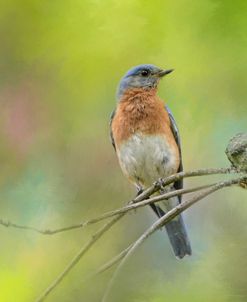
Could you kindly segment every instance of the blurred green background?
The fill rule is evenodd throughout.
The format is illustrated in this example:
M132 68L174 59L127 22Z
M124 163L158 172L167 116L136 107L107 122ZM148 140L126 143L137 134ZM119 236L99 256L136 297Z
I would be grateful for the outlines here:
M121 1L77 0L72 1L11 0L0 2L0 155L1 159L0 188L1 218L14 222L44 228L53 228L73 224L121 206L135 194L134 189L122 175L109 139L108 119L115 104L115 91L120 78L132 66L143 63L152 63L164 68L175 68L175 72L160 83L159 94L171 108L179 125L182 141L185 170L207 167L221 167L229 166L224 151L229 138L239 132L246 131L247 121L247 40L246 36L247 20L247 2L240 0L233 1L213 0L148 1L134 0ZM246 192L237 187L216 193L187 211L185 217L193 248L193 256L180 261L173 256L165 232L157 232L132 256L120 274L109 297L109 301L157 302L174 301L205 302L209 301L222 302L247 301L247 213ZM54 279L99 226L95 225L87 228L51 236L45 236L30 232L0 227L1 245L0 270L0 301L33 302ZM46 301L83 301L98 302L110 277L111 271L87 282L83 282L86 276L138 237L156 219L149 209L141 209L125 218L106 235L76 267ZM186 186L213 181L215 177L186 180Z

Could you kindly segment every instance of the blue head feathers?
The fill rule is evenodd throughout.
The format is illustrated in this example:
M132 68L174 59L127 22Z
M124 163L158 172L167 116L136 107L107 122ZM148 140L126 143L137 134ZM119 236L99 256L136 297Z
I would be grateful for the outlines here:
M173 69L165 70L163 70L151 64L142 64L144 65L139 65L130 69L121 80L117 91L117 97L118 99L123 95L126 90L133 88L139 88L150 89L158 86L159 79L173 71Z

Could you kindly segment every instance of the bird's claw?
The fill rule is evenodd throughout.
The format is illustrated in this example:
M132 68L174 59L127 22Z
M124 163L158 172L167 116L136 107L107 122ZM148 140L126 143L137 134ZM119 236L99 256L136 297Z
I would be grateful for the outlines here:
M156 188L160 190L164 190L165 189L163 179L161 178L159 178L154 184Z

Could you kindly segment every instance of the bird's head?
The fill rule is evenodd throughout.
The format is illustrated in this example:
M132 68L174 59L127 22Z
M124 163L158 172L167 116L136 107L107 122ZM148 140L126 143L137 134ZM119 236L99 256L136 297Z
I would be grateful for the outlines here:
M155 66L156 65L148 64L142 64L144 65L139 65L130 69L124 76L121 80L117 91L117 96L119 100L121 97L127 90L135 88L140 88L147 89L156 88L158 84L160 79L164 76L172 72L174 70L172 69L164 70Z

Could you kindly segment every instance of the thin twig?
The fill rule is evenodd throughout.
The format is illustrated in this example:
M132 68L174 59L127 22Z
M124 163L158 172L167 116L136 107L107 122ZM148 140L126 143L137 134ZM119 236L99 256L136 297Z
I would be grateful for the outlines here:
M216 184L210 184L212 185L207 185L191 189L186 189L178 190L157 196L155 198L143 200L144 201L131 205L127 206L125 212L120 212L115 214L121 215L121 217L128 211L134 209L133 205L140 206L144 206L151 203L176 196L181 194L184 193L189 193L208 188L213 186ZM132 243L131 245L124 250L113 258L108 262L103 265L94 273L84 280L85 281L86 281L103 272L107 270L126 256L126 255L133 245ZM47 292L46 296L61 282L64 277L73 267L79 260L85 251L83 249L83 253L79 253L74 259L71 263L49 288L45 291ZM42 300L38 300L37 302L44 301ZM132 206L133 208L130 207Z
M92 238L79 252L67 266L64 270L55 280L45 291L40 297L37 302L45 301L44 300L49 294L63 279L69 272L78 262L81 258L96 241L114 224L124 216L126 212L134 209L134 204L130 205L113 212L109 212L107 217L104 215L100 216L100 220L102 220L102 217L107 218L115 216L110 222L105 225L98 231L92 236ZM165 199L186 193L189 193L203 189L213 185L207 185L196 188L190 189L183 189L174 191L155 197L151 199L146 199L142 201L147 203L143 203L139 202L135 204L137 205L140 204L140 206L145 206L146 204ZM120 260L128 251L127 249L118 255L103 267L99 271L95 273L99 273L107 269ZM139 194L132 202L135 202L141 198ZM144 192L142 199L143 198L149 194Z
M155 183L138 196L133 200L128 203L129 207L119 209L114 211L114 210L103 214L98 217L76 224L65 227L59 228L53 230L49 229L41 229L34 227L17 224L7 220L0 219L0 225L7 227L11 227L13 228L29 230L45 235L53 235L59 233L76 229L82 228L88 225L93 224L121 213L123 213L133 209L132 208L130 205L136 203L145 199L159 190L162 185L164 187L170 184L183 178L199 176L211 175L216 174L221 174L238 173L238 171L232 168L219 168L217 169L201 169L193 171L183 172L178 173L170 176ZM148 203L156 202L162 199L158 199L154 201L150 199ZM190 192L183 192L183 191L179 194L185 194ZM163 199L165 199L169 197L165 196ZM134 206L133 208L136 208L140 206ZM173 191L172 195L177 191ZM147 205L143 204L142 206Z
M44 300L50 293L63 279L68 273L79 261L84 254L89 250L92 245L94 245L97 240L107 231L120 219L122 218L123 214L113 218L110 222L107 223L95 233L92 237L81 249L67 266L65 269L53 282L43 293L36 301L37 302L45 301Z
M184 189L173 191L166 194L163 194L150 199L146 199L140 202L133 204L129 205L122 209L126 209L125 213L131 209L135 209L139 207L142 207L149 204L176 196L182 194L189 193L205 189L213 186L217 184L210 184L212 185L207 185L191 189L184 190ZM126 249L122 251L109 261L103 265L87 279L91 278L105 271L110 268L116 263L124 257L133 244L129 245ZM176 193L176 194L173 193L177 192Z
M60 283L63 279L78 262L84 254L88 251L90 247L94 245L98 239L118 221L126 214L122 213L114 217L111 221L106 224L94 234L91 240L84 246L67 266L65 269L55 280L44 292L37 301L38 302L44 301L44 300ZM224 174L228 173L235 172L230 169L207 169L203 170L194 171L186 173L179 173L174 175L174 180L170 177L168 181L165 184L165 180L161 183L160 181L155 183L155 184L143 192L130 202L130 204L142 201L142 200L148 198L152 194L159 190L161 186L168 185L176 180L181 178L194 176L214 174ZM67 230L64 227L63 230ZM80 228L82 225L80 223ZM75 226L72 227L75 228ZM55 231L58 232L58 230Z
M126 214L122 213L115 217L107 223L95 233L92 237L81 249L67 266L64 270L53 282L41 295L36 301L36 302L40 302L44 301L47 296L57 287L64 278L70 271L79 261L82 257L96 242L96 241L100 239L103 234L107 231L118 221ZM138 195L132 202L137 202L150 196L149 190L145 190L142 194Z
M162 185L165 186L166 186L179 180L183 178L193 177L198 176L203 176L217 174L236 174L240 172L236 169L232 167L229 168L214 168L204 169L200 169L193 171L189 171L187 172L183 171L176 174L174 174L162 180Z
M110 268L124 257L132 246L133 244L129 245L126 249L122 251L109 261L104 264L95 272L87 278L87 280L101 273L102 273ZM140 202L131 205L127 205L129 206L124 208L128 211L130 208L135 209L137 207L141 207L164 199L168 199L167 194L164 194L160 195L150 199L146 199ZM195 192L196 191L205 189L216 185L216 183L208 185L207 185L191 189L188 189L187 192L183 192L184 194L187 193ZM181 190L177 190L177 191L170 192L170 196L168 197L173 197L177 195L171 194L172 193L180 193L181 195Z
M101 302L106 302L107 299L114 282L118 274L126 261L141 244L152 234L170 221L195 203L209 195L220 189L234 185L239 184L243 181L246 181L246 176L222 182L217 183L212 187L204 191L199 193L190 199L182 202L182 203L175 207L166 214L160 218L154 223L152 224L150 228L139 237L128 250L122 258L113 275L108 284Z
M98 270L94 272L83 281L85 282L102 273L109 269L121 260L127 253L132 246L134 244L132 244L115 256L109 261L102 265Z
M182 189L176 190L166 193L147 199L141 201L137 203L130 204L124 207L111 212L106 213L105 216L107 215L109 217L122 213L126 213L132 210L148 205L164 200L177 196L195 192L198 191L206 189L215 185L217 183L212 183L214 184L209 184L207 185L190 188L186 189ZM106 218L108 217L103 217Z
M90 219L83 223L62 228L54 230L44 230L38 229L34 227L21 225L0 219L0 225L7 227L11 227L20 229L24 229L34 231L40 233L44 235L50 235L58 233L65 231L72 230L80 227L81 228L91 224L97 223L108 218L136 209L140 207L160 201L166 199L179 195L190 193L207 188L213 185L213 184L203 186L186 189L175 190L170 192L159 195L149 199L145 199L139 202L136 202L136 199L130 202L127 206L111 211L105 213L95 218Z
M183 189L174 191L164 194L155 197L150 199L146 199L140 202L133 204L127 206L119 210L126 210L123 212L121 212L122 214L127 212L128 211L135 209L139 207L142 207L149 204L176 196L182 194L189 193L205 189L213 186L216 184L209 184L211 185L206 185L194 188L188 189ZM109 261L103 265L95 272L86 278L85 282L88 280L101 273L112 267L112 266L123 258L131 247L132 245L131 243L131 245L117 255Z

